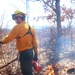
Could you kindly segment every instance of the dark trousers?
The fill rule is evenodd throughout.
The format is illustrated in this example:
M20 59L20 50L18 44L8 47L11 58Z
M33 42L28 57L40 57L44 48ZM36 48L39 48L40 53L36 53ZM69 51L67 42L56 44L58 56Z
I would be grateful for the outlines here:
M33 54L33 50L31 49L30 49L20 52L20 62L21 70L23 74L24 75L33 75L32 72L32 64Z

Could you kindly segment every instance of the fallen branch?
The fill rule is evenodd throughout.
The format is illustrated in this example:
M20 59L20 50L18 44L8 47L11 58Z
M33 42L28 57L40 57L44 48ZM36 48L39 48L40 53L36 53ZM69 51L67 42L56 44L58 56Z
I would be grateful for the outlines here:
M13 62L19 59L17 58L14 59L1 67L0 68L1 69L7 66Z

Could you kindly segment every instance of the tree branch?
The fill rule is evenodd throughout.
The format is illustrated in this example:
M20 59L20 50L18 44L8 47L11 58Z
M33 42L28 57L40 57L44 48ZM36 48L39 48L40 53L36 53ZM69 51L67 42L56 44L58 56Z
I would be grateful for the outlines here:
M14 59L1 67L0 68L1 69L2 69L15 61L19 59L17 58Z
M51 5L50 5L43 0L42 0L43 2L44 3L51 8L52 8L52 9L56 14L56 9L53 8L53 4Z

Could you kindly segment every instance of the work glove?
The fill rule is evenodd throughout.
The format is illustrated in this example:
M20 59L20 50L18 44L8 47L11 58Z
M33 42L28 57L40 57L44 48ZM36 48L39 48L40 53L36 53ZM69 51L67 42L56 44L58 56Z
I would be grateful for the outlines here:
M0 41L0 46L1 48L2 41Z
M34 55L33 60L35 61L39 60L38 59L37 55Z
M0 44L3 44L2 40L1 42L0 40Z

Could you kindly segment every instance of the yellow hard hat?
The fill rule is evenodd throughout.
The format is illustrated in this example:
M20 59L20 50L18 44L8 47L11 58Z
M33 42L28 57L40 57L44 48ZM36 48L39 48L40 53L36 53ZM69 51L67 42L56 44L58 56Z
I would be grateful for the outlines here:
M21 10L16 10L14 13L15 15L20 14L20 13L25 15L26 17L27 14L22 12Z
M13 13L15 14L24 13L22 12L23 11L17 10Z
M28 14L22 12L21 10L16 10L14 13L13 15L12 13L12 17L13 21L16 17L24 17Z

